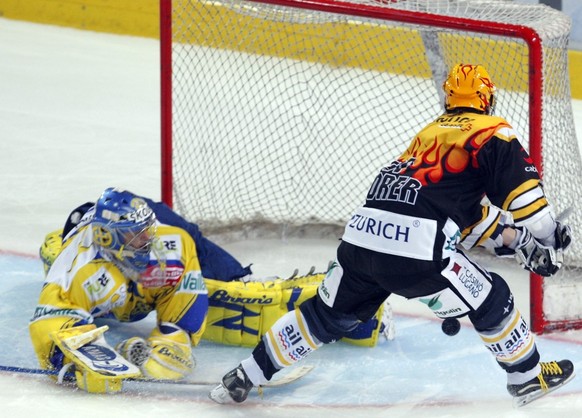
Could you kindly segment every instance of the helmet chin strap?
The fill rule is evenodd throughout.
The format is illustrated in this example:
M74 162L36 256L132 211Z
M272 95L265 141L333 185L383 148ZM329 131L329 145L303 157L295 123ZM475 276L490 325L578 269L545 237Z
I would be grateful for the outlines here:
M123 252L125 247L126 246L122 244L119 249L115 257L115 258L119 260L123 260L124 259L124 255Z

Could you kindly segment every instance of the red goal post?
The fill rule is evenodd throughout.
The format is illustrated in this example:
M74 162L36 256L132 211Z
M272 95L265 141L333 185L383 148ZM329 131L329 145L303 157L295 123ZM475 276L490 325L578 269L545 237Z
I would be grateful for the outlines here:
M300 234L329 225L337 231L361 199L373 173L403 149L417 129L442 112L440 85L449 67L459 61L485 64L499 88L497 113L507 118L522 136L522 140L544 178L546 190L559 211L574 207L569 222L577 230L582 218L577 202L581 186L575 183L581 167L571 108L567 62L567 50L570 22L566 15L542 5L522 5L502 0L355 0L349 3L330 0L219 0L160 0L162 146L162 200L196 222L209 234L242 230L246 234L262 225L279 225L286 235L296 227ZM545 280L533 274L530 281L531 324L535 332L582 327L582 288L575 283L582 260L582 247L575 241L565 269L557 277Z

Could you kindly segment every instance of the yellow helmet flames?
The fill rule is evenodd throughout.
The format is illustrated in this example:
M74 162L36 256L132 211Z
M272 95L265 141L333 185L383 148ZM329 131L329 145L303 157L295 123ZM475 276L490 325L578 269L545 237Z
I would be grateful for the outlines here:
M443 89L445 93L445 108L447 112L457 108L471 108L488 114L492 114L494 109L495 101L494 95L496 88L489 75L483 66L479 65L463 64L457 64L451 71L448 76L443 85Z

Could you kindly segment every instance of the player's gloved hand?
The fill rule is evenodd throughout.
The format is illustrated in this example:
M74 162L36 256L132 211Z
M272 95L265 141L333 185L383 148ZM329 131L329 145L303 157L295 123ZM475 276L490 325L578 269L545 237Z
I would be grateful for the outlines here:
M563 247L557 247L562 244L567 240L571 241L567 230L562 237L565 239L558 244L557 231L556 234L556 246L544 245L534 238L527 229L523 228L521 236L515 250L517 260L523 268L545 277L551 276L557 273L561 267L563 262ZM569 241L566 246L570 243Z
M189 334L174 324L168 323L160 323L147 340L137 337L133 337L118 344L117 349L127 360L139 367L145 378L163 380L179 380L191 373L195 366Z

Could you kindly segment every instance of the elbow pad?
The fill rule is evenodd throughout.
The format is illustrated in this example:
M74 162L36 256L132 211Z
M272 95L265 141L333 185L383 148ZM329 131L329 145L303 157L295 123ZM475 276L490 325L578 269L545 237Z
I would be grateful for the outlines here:
M555 218L553 214L548 210L543 216L530 223L526 222L520 225L525 227L529 231L530 231L534 238L544 245L554 247L555 243L555 238L554 234L557 226Z

